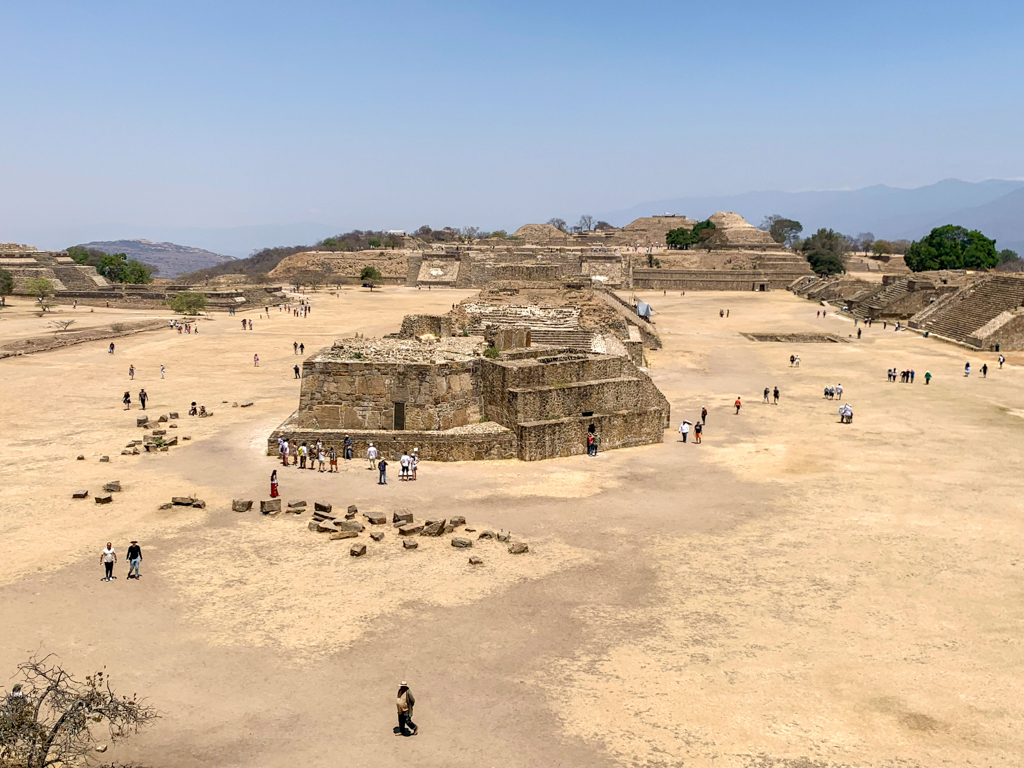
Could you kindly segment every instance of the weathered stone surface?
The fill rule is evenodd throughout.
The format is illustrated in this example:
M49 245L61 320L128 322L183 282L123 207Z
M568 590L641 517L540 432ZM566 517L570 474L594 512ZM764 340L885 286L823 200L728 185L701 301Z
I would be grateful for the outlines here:
M289 501L287 507L291 508L308 506L304 500L298 501Z
M493 531L485 530L479 534L478 539L494 539L495 535Z
M178 428L178 425L174 423L172 423L167 426L170 428L174 428L174 429Z
M454 537L451 541L451 546L458 548L468 548L472 547L472 540L464 537Z
M261 513L266 514L273 512L279 512L281 509L281 498L274 498L267 500L261 500L260 505L260 509Z
M370 512L368 513L364 513L364 517L371 525L385 525L388 519L384 513Z
M174 436L167 440L164 447L170 447L178 445L178 437Z
M464 528L464 532L471 533L476 532L476 529L472 527L468 527Z
M121 451L121 455L132 455L132 450L126 448Z
M186 441L191 440L191 436L182 436L181 440Z
M244 408L253 406L253 401L249 401L241 403L240 407Z
M77 460L85 460L85 456L82 454L81 454L77 456Z
M335 525L334 520L326 520L324 521L318 521L318 525L317 530L320 532L329 532L327 533L336 532L339 530Z
M354 531L337 531L330 534L330 540L338 540L345 539L354 538L358 537L358 533Z
M424 524L420 535L438 537L443 534L446 522L444 519L439 521L428 521Z
M358 513L358 509L356 505L349 505L346 511L346 515L354 516Z
M137 427L143 428L148 426L149 418L148 416L140 416L136 417Z
M332 510L332 505L328 502L320 500L314 501L314 510L318 512L323 512L330 513Z
M469 558L469 564L474 565L479 565L483 564L483 560L477 556L473 556Z
M357 543L350 546L350 555L354 557L364 556L366 552L366 547L365 543Z
M464 516L455 516L449 519L449 524L455 527L465 526L466 520Z
M122 491L120 481L112 481L104 484L104 491L113 493L114 492L118 492Z
M195 508L204 509L206 506L206 502L203 500L198 500L198 499L193 502L192 507Z
M139 449L136 447L132 449L131 454L134 455L139 455L140 453Z
M108 504L112 502L113 497L109 494L104 494L100 495L96 495L94 498L97 504Z
M310 531L317 532L319 531L319 527L320 521L313 519L308 524L308 528Z
M495 537L497 541L506 543L511 540L511 533L500 532Z
M386 535L382 532L373 532L369 535L373 541L378 542L382 541Z
M73 492L72 497L78 499L87 498L89 493L88 490L77 490Z
M106 463L110 461L109 456L107 455L104 455L100 456L99 461L102 463Z
M167 415L160 415L157 420L160 423L165 423L169 421L169 419Z
M247 512L251 510L253 505L253 500L246 500L236 499L232 501L232 510L235 512Z
M444 526L443 533L445 534L449 534L454 532L455 528L452 524L449 523Z
M406 511L392 513L392 522L396 524L407 524L413 522L413 513Z
M352 520L337 520L333 522L337 530L349 530L359 532L364 532L364 525L358 521Z
M418 542L411 540L407 539L403 541L403 545L404 549L418 549Z
M191 506L195 500L193 497L188 496L184 497L178 496L174 496L171 501L173 505L184 506Z
M232 402L232 407L239 407L239 403L237 402Z
M423 524L409 523L399 527L398 529L400 536L410 536L418 534L423 530Z
M527 553L529 549L528 545L524 542L516 542L510 546L508 550L510 554L518 554Z
M166 429L154 429L151 433L153 437L158 437L163 436L167 434Z
M172 420L174 420L178 419L178 413L176 412L170 412L168 417Z

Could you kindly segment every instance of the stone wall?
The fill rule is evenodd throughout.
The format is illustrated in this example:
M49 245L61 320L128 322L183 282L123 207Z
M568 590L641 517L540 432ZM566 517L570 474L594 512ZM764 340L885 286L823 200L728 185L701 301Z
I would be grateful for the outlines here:
M668 290L679 291L692 290L755 291L784 290L795 280L806 275L806 272L772 272L756 270L674 270L643 268L633 268L632 273L632 287L637 290Z
M519 446L518 457L524 461L538 460L562 456L581 455L586 453L586 437L589 426L593 425L600 439L600 450L622 448L664 442L665 413L659 409L646 411L624 411L587 417L569 417L557 420L522 424L517 427L517 433Z
M395 403L405 403L405 429L410 430L444 430L479 422L481 413L479 392L472 362L439 363L416 363L344 362L312 358L304 362L297 427L305 428L373 430L394 428Z
M452 336L456 331L452 318L447 315L406 315L403 319L402 325L397 337L405 339L413 339L429 334L439 338L443 336Z

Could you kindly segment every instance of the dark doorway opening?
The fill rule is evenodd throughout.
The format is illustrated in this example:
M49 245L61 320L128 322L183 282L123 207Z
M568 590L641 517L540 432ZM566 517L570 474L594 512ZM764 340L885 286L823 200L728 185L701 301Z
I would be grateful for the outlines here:
M405 402L394 402L394 409L393 430L405 430Z

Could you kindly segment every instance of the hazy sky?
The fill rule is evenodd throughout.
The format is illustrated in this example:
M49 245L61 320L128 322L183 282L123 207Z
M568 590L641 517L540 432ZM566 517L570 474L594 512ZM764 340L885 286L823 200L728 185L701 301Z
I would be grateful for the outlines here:
M107 226L108 236L144 237L146 228L211 227L314 221L346 228L413 228L421 224L513 228L528 221L624 208L644 200L767 189L837 189L871 185L920 186L951 176L969 180L1024 177L1024 2L822 2L380 2L56 2L11 0L0 4L0 240L36 241Z

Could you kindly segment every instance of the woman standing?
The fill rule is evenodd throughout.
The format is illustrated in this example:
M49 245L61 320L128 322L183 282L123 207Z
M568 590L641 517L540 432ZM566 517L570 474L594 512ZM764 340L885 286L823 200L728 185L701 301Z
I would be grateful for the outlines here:
M270 484L271 488L270 493L271 498L277 498L279 495L277 475L277 471L275 468L272 472L270 480Z
M125 410L130 410L131 398L130 392L126 391L123 396L122 401L125 406Z

